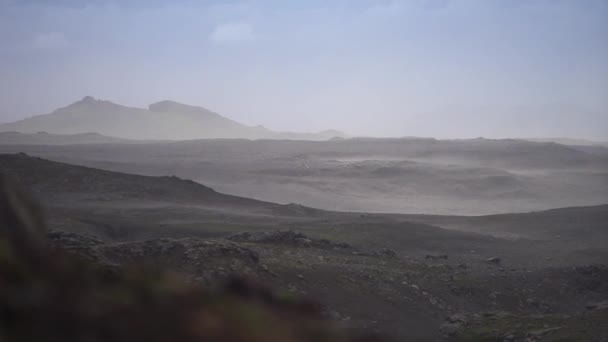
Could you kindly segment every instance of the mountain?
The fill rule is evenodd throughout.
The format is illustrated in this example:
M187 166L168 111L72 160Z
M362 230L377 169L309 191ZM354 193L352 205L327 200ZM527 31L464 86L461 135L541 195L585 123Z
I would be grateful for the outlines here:
M325 140L345 134L335 131L326 131L318 133L305 133L275 132L260 126L255 127L247 126L222 116L205 108L182 104L172 101L163 101L152 104L147 109L128 107L87 96L81 100L68 106L56 110L49 114L40 115L14 122L0 125L0 132L14 131L24 133L35 133L43 131L54 134L66 134L71 135L92 132L114 137L130 139L163 140L215 139L221 138L261 139Z

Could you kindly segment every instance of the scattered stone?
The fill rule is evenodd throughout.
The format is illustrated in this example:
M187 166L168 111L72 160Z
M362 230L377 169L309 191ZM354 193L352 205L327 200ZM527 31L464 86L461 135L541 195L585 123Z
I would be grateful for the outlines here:
M269 243L282 244L301 247L312 247L332 249L349 249L353 248L349 244L333 242L325 239L314 239L300 233L289 230L285 231L261 232L244 232L231 235L226 238L231 241L240 242Z
M561 327L550 327L552 328L548 328L532 331L528 333L528 337L536 339L540 339L549 334L557 330L561 329Z
M586 305L586 309L591 310L604 310L608 309L608 301L600 301L602 302L590 303Z
M503 337L503 342L513 342L516 338L514 334L508 334Z
M467 322L467 318L464 314L460 313L455 313L457 314L453 314L447 317L446 320L451 323L463 323Z
M372 252L373 257L374 256L385 257L396 257L397 255L397 253L393 250L386 248L385 248L380 249L380 250Z
M487 259L486 258L486 262L494 264L501 264L501 259L498 257L492 257Z
M427 255L426 254L425 259L430 260L447 260L448 258L449 257L445 254L441 254L439 255Z
M442 324L439 329L440 333L445 337L454 337L462 327L462 323L455 323L447 322L443 324Z
M334 310L330 310L332 311L327 312L327 316L333 320L335 320L337 321L342 319L342 317L340 313Z

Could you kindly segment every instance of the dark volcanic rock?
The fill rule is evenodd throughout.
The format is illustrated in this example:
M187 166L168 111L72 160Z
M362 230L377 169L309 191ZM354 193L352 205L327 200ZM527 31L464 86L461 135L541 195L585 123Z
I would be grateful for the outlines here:
M382 248L382 249L375 251L372 254L373 256L388 257L392 258L397 257L397 253L394 250L386 248Z
M498 257L493 257L486 259L486 262L498 265L499 264L501 264L501 259Z
M439 255L427 255L426 254L425 259L430 260L442 260L440 259L447 260L448 258L449 257L445 254L441 254Z
M143 263L182 271L187 274L197 276L199 280L214 280L221 279L231 274L251 274L257 272L259 256L255 251L230 241L203 240L194 238L186 238L182 239L161 239L110 244L99 248L108 259L121 264Z
M331 248L344 249L353 248L349 244L333 242L325 239L316 239L310 238L305 235L304 234L292 231L275 231L273 232L256 232L252 233L248 232L240 233L228 236L226 239L233 241L242 242L267 243L281 244L304 247Z
M74 255L76 255L85 259L109 266L116 266L115 264L107 260L99 250L98 247L103 246L105 243L101 240L90 236L60 231L52 231L47 234L48 241L51 247L58 250L62 250Z

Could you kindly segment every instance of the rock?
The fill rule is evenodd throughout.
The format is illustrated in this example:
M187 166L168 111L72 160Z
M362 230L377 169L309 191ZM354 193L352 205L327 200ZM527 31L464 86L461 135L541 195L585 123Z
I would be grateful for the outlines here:
M374 256L385 257L396 257L397 255L397 253L393 250L387 248L383 248L380 250L372 252L373 257Z
M439 255L427 255L426 254L425 259L430 260L447 260L448 258L449 257L445 254L441 254Z
M303 280L304 280L304 276L302 274L298 274L297 277L298 279Z
M464 314L460 313L456 313L449 316L448 316L446 320L451 323L463 323L467 322L467 318Z
M99 249L106 244L98 239L91 236L59 231L52 231L47 234L47 238L50 246L54 249L59 250L59 249L87 260L94 261L105 266L109 266L113 267L118 265L116 263L110 262Z
M516 337L514 337L516 336L512 334L508 334L503 337L503 342L510 342L514 341Z
M440 326L439 330L442 335L446 337L454 337L462 327L462 323L458 323L446 322Z
M313 247L338 250L343 249L353 249L349 244L334 242L324 239L313 239L301 233L288 230L286 231L260 232L246 232L234 234L227 237L226 239L231 241L240 242L269 243L280 244L302 247Z
M608 309L608 301L602 301L600 302L590 303L586 305L586 309L591 310L604 310Z
M549 334L562 328L560 327L553 327L549 328L546 328L538 330L528 332L528 334L527 334L529 338L540 339Z
M298 245L306 247L310 247L312 244L312 240L307 238L297 238L295 239L294 240L297 245Z
M527 300L526 298L526 303L532 306L533 306L537 307L541 305L541 302L534 298L528 298Z
M342 317L340 313L334 310L330 310L332 311L327 312L327 316L333 320L335 320L337 321L342 319Z
M210 281L216 281L221 280L233 274L251 274L264 269L259 267L259 255L254 251L231 241L219 240L204 240L196 238L168 239L168 238L153 240L106 244L95 247L98 253L111 262L121 265L125 265L141 263L152 263L157 266L167 268L187 274L193 277L199 276Z
M501 264L501 259L498 257L492 257L487 259L486 258L486 262L494 264Z

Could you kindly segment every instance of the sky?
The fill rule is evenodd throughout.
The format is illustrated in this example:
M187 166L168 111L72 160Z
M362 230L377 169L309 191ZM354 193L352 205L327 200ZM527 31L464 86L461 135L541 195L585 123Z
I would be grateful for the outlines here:
M0 0L0 123L49 112L88 95L137 108L165 99L202 106L245 124L260 125L277 130L306 131L337 129L355 135L390 136L431 136L441 138L566 137L608 140L608 0L419 0L401 1L379 0L328 0L288 1L280 0L206 1L184 0Z

